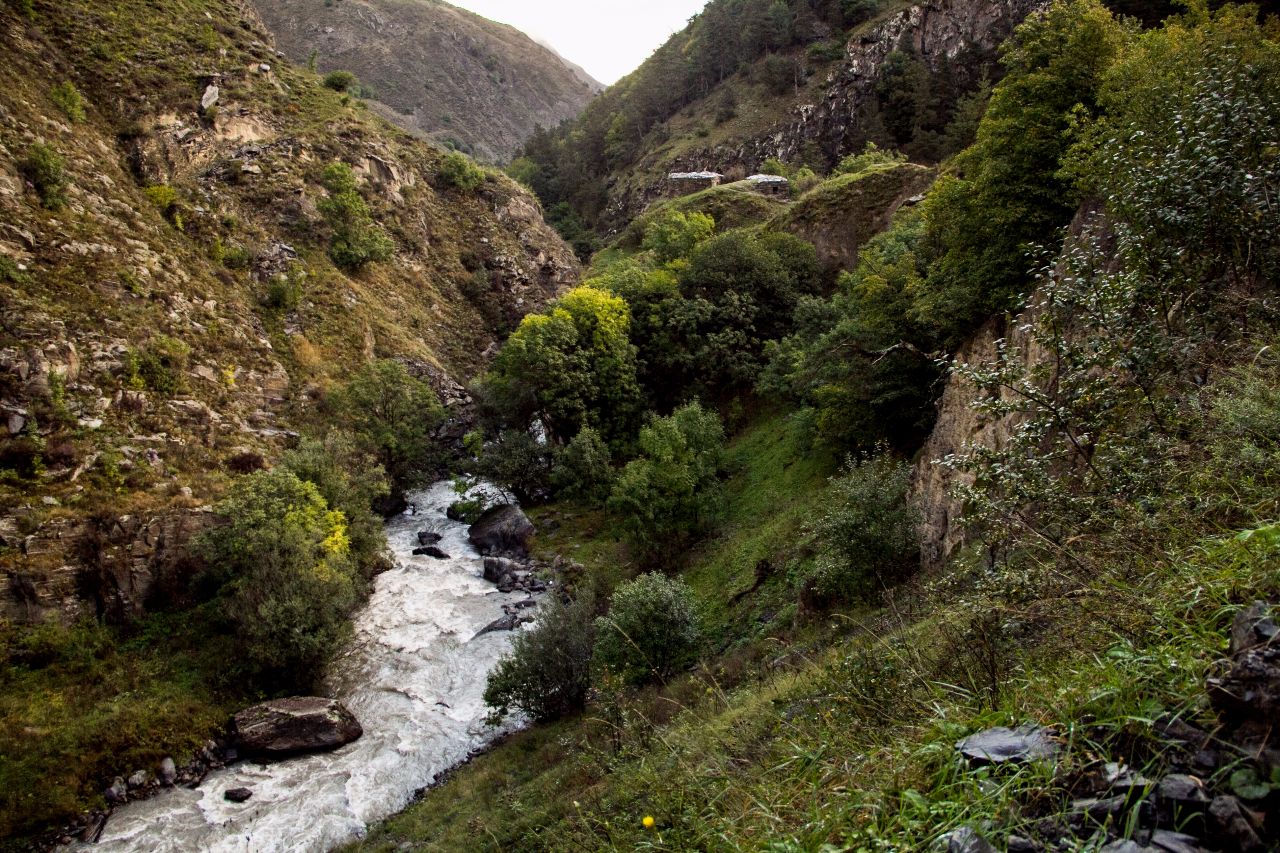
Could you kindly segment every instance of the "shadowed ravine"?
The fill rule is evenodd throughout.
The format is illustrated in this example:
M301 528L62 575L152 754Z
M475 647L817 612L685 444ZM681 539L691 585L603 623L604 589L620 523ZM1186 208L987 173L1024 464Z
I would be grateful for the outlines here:
M401 809L418 790L502 733L485 725L486 710L482 697L488 673L510 644L509 633L475 634L502 614L503 595L481 579L481 560L467 540L467 525L446 519L444 510L457 496L448 482L414 495L419 514L396 517L387 524L387 536L397 567L379 576L367 605L355 618L355 638L334 665L329 692L353 711L364 727L363 738L336 751L265 766L246 761L208 776L197 789L173 789L153 799L116 810L97 845L82 845L80 849L103 851L323 851L359 835L369 823ZM413 556L417 532L430 527L444 535L438 546L453 557L449 560ZM242 805L225 800L225 790L250 787L254 796Z

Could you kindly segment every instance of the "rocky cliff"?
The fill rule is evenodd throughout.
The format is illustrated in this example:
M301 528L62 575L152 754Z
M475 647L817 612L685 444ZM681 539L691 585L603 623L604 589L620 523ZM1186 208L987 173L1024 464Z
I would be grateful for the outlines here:
M503 176L491 173L477 190L463 192L439 177L444 153L393 128L281 58L251 7L233 0L203 0L150 6L145 16L124 0L36 0L31 16L0 4L0 81L0 427L0 617L27 620L92 612L123 619L135 613L184 569L181 543L205 522L204 507L237 467L279 454L328 388L368 358L400 357L457 399L487 349L515 318L540 307L579 277L573 254L543 221L536 200ZM322 171L336 161L353 167L362 197L395 246L393 259L352 272L336 268L328 254L330 227L319 210Z
M553 127L575 116L603 87L581 70L519 31L436 0L345 0L339 3L324 3L319 0L252 0L283 50L293 60L304 64L311 56L321 71L341 69L356 72L382 116L407 129L456 146L492 163L509 160L538 126Z
M1028 14L1046 5L1044 0L930 0L893 8L871 24L854 32L844 47L843 58L829 66L820 80L806 86L798 103L792 99L737 106L738 118L726 123L714 144L698 144L697 137L707 135L704 128L692 133L688 144L672 143L680 118L660 127L634 166L616 176L611 184L604 219L608 227L617 228L661 195L667 172L712 169L736 178L752 173L769 157L792 163L810 162L828 167L879 135L872 116L891 60L906 54L916 56L933 76L944 80L953 97L976 87L983 76L997 76L996 49ZM685 112L705 117L714 113L723 93L715 90ZM768 119L770 111L784 105L786 112Z

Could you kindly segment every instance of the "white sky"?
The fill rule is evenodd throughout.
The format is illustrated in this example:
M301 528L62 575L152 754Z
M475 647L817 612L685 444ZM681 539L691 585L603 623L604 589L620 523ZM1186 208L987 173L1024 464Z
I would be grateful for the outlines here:
M702 9L707 0L450 0L454 4L494 20L513 25L536 39L549 44L564 57L583 68L602 83L610 84L636 68L673 33L682 29L690 18Z

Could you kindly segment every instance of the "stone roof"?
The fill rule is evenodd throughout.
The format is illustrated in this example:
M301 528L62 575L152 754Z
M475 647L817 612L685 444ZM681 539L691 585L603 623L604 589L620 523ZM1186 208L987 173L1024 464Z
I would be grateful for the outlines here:
M789 180L782 176L762 174L757 174L744 179L748 182L759 184L788 184Z
M720 174L715 172L705 171L700 172L673 172L668 175L669 180L709 180L724 177Z

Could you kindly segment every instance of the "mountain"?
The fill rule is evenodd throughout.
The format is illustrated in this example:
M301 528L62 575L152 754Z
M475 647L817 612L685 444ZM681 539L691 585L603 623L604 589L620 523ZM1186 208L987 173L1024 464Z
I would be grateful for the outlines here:
M363 91L385 117L399 125L492 163L509 160L538 126L553 127L576 116L603 87L583 71L513 27L497 23L438 0L252 0L285 54L300 64L313 60L320 71L348 70L358 75Z

